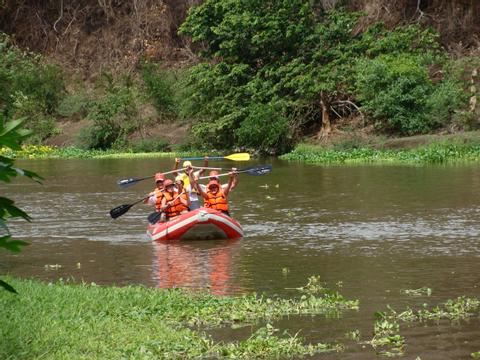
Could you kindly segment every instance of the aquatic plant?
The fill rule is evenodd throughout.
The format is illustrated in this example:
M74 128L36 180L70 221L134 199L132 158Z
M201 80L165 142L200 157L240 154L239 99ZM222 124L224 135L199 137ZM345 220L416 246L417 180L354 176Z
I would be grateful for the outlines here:
M33 145L25 145L19 150L14 151L8 148L0 148L0 155L16 158L26 158L30 159L43 158L62 158L66 159L73 158L93 158L97 159L110 158L147 158L170 157L181 157L194 156L199 154L192 152L157 152L141 153L128 150L115 150L111 149L105 150L100 150L96 149L86 150L74 147L67 147L61 148L42 145Z
M407 295L412 296L431 296L432 292L432 289L427 287L421 287L423 288L413 289L409 289L401 290L401 292Z
M389 319L401 320L408 322L417 321L440 320L442 319L457 320L465 319L474 315L474 314L480 307L480 300L476 298L468 298L463 296L455 299L449 299L443 304L436 306L431 309L428 309L426 303L423 309L417 310L408 309L399 313L390 307L388 307L389 311L386 315Z
M368 147L349 149L351 150L337 150L305 144L300 144L291 152L280 157L281 159L293 161L300 161L308 163L325 164L350 164L379 163L383 164L388 163L445 163L463 161L480 161L480 145L475 143L468 144L454 143L436 143L423 147L415 149L402 149L398 150L384 149L376 149Z
M385 313L377 312L376 314L377 320L374 325L374 335L372 339L366 343L370 344L375 349L380 348L379 355L391 357L392 356L399 356L404 354L403 345L404 347L405 340L399 333L400 329L399 324L395 322L389 321Z

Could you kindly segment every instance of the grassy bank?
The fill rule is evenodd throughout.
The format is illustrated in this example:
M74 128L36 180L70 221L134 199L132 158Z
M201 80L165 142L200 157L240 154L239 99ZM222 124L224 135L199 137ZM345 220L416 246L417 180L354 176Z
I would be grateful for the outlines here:
M370 147L363 147L339 150L314 145L302 144L298 145L293 151L280 157L281 159L295 161L300 161L308 163L323 164L340 164L363 163L400 163L423 164L456 163L454 162L475 162L480 161L480 142L442 141L412 149L386 149Z
M117 158L145 158L168 157L203 156L199 153L191 152L137 152L122 150L115 150L111 149L105 150L86 150L74 147L59 148L50 146L24 145L20 151L16 151L6 148L0 149L0 154L11 158L26 159L64 159L81 158L90 159Z
M346 309L358 309L358 301L347 300L336 292L328 292L318 295L311 293L296 299L269 299L252 295L237 297L218 297L205 293L194 293L176 289L164 290L140 287L103 287L92 285L75 285L63 283L46 284L35 281L7 278L7 282L14 286L20 295L13 295L4 291L0 293L0 305L3 311L3 321L0 327L0 359L122 359L129 358L142 359L219 358L223 357L238 358L294 358L318 352L340 350L340 346L333 344L304 344L299 337L279 334L268 322L286 315L299 314L338 314ZM216 342L200 329L246 324L258 324L259 320L267 325L258 329L247 339L242 341Z

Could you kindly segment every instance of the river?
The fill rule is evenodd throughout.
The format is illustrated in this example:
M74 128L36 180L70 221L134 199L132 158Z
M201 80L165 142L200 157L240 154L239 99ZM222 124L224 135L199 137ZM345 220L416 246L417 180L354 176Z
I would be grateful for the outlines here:
M34 222L13 221L10 228L16 237L28 240L32 244L17 255L1 253L0 271L52 282L60 278L103 284L141 284L158 287L180 287L208 289L219 296L254 292L283 297L298 296L292 288L304 285L310 275L318 275L331 288L337 288L347 298L360 300L360 311L345 312L339 320L320 316L283 319L275 325L293 334L297 332L308 341L338 341L348 345L344 353L317 356L326 359L372 359L376 352L369 346L350 342L343 337L347 331L359 329L363 340L372 338L375 311L385 310L387 304L398 310L420 306L425 303L432 305L463 295L480 297L480 167L476 165L436 166L359 165L351 166L313 166L270 159L265 161L273 164L273 173L263 176L240 175L239 184L230 197L232 215L244 226L245 236L242 240L194 242L151 243L145 233L147 216L152 210L141 203L118 219L112 220L107 213L111 208L140 199L153 188L153 180L147 180L123 190L116 186L117 179L148 176L159 169L168 170L173 164L173 159L104 159L100 160L21 160L16 164L40 174L46 179L41 186L24 178L0 187L1 194L12 198L34 218ZM458 323L401 324L401 333L406 339L406 359L469 359L471 352L480 351L480 322L477 314L471 320ZM432 288L432 296L410 297L401 291L425 287ZM217 338L243 337L247 329L211 332ZM229 162L210 162L215 166L249 166L261 163L253 161L245 164Z

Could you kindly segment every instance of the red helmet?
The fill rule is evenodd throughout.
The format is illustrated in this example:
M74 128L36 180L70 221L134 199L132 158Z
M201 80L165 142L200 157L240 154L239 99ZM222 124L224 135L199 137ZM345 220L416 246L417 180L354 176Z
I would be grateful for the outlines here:
M155 182L160 181L164 181L165 179L165 175L164 177L163 173L156 173L155 176Z
M164 186L165 188L171 185L174 185L173 181L169 179L165 179L167 180L164 180Z
M210 170L209 177L211 177L218 178L219 174L220 173L216 170L212 170L211 172Z

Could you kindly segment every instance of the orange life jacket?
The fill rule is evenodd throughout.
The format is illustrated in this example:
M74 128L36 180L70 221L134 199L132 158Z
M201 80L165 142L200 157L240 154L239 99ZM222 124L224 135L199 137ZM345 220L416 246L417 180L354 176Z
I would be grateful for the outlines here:
M188 196L185 192L184 194L180 195L174 202L172 206L168 207L165 211L167 218L171 218L180 215L183 211L187 210L188 212L188 207L184 205L181 201L181 199L187 200L188 202ZM179 195L177 191L176 190L172 196L169 192L166 191L162 194L165 198L167 203L173 200Z
M228 212L228 204L227 199L222 189L219 189L216 194L214 194L209 190L211 189L207 189L207 199L205 199L204 204L205 207L217 210L222 211Z
M165 193L163 189L161 190L160 190L157 188L155 188L154 192L156 199L155 204L155 208L158 213L161 209L161 205L164 194Z

